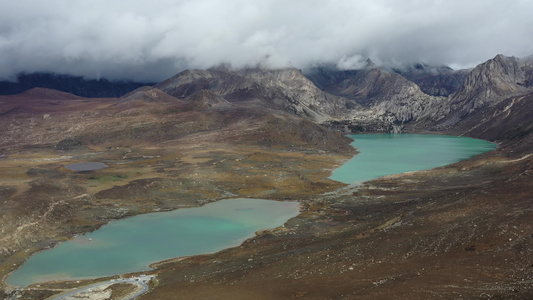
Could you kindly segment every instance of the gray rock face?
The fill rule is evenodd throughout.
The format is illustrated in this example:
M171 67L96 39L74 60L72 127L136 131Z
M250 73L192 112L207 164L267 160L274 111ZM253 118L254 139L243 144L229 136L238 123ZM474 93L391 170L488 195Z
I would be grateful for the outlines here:
M471 108L476 108L496 100L503 96L508 96L517 94L527 92L527 89L525 64L515 57L507 57L499 55L494 58L474 68L470 74L465 79L464 83L456 92L451 95L452 102L460 103L468 99L471 104Z
M529 88L533 87L533 55L532 55L525 58L521 59L522 67L524 74L526 78L525 79L524 85Z
M336 72L332 70L322 69L315 70L308 76L320 85L325 87L328 92L348 99L347 103L351 104L351 108L348 112L348 119L352 124L356 124L367 130L393 132L402 131L403 124L417 121L434 115L438 110L438 106L445 102L445 98L428 95L422 92L419 87L399 74L374 67L362 70L354 71L342 71Z

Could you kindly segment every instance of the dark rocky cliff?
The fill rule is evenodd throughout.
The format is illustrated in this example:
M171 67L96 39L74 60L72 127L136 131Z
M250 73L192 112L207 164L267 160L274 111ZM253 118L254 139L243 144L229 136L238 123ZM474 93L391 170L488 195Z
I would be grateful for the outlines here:
M457 71L445 66L439 66L437 67L419 63L400 68L398 68L392 70L418 85L424 93L435 96L448 96L454 92L459 88L470 71L471 70L457 70Z

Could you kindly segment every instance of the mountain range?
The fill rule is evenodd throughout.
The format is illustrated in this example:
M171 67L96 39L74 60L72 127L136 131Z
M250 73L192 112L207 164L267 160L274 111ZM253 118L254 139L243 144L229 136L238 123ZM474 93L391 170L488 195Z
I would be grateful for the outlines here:
M380 68L369 62L364 70L344 71L329 67L317 67L304 71L293 69L272 70L256 68L250 69L232 70L228 68L215 68L207 70L188 70L178 74L154 86L161 91L178 99L183 99L201 90L208 91L207 98L214 96L219 97L230 103L250 103L291 113L321 124L343 127L345 133L364 132L405 132L425 130L432 131L451 131L458 133L471 127L462 125L465 121L469 124L487 122L490 117L480 111L490 111L493 116L495 107L513 97L528 95L533 92L533 63L531 58L522 59L499 55L469 71L465 70L454 71L445 67L432 67L419 64L402 70Z
M17 83L0 81L0 93L7 94L32 87L50 88L84 97L121 97L121 104L132 100L178 102L194 94L208 102L249 103L294 114L321 124L330 124L339 128L343 127L345 133L356 132L406 132L419 129L446 131L452 130L467 117L482 109L491 109L506 98L527 94L533 91L533 61L531 57L522 59L499 55L471 70L453 70L445 66L435 67L423 63L394 68L378 67L368 60L365 68L360 70L340 70L332 66L322 66L310 68L304 71L292 68L272 70L258 67L234 70L227 66L216 67L206 70L186 70L162 82L155 84L128 82L112 82L104 79L90 80L64 75L42 74L20 75ZM156 99L148 94L159 95Z

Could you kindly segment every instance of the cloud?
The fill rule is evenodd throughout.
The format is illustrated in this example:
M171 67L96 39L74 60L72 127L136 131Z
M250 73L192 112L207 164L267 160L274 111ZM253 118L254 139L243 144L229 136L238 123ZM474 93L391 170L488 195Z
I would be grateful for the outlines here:
M340 58L339 62L337 64L337 68L341 70L358 70L363 68L367 65L365 57L364 57L360 55L355 55L348 57L344 56Z
M529 16L533 8L533 0L504 1L484 0L436 0L432 1L410 0L403 1L383 0L356 1L344 0L294 0L290 1L272 0L167 0L151 1L137 0L93 1L59 0L18 0L0 2L0 79L13 78L19 72L49 71L91 77L106 77L114 79L161 80L187 68L205 68L226 62L237 67L260 64L275 67L293 66L301 68L320 63L330 63L345 68L356 68L369 57L376 63L400 63L421 62L459 66L473 66L500 53L522 57L533 53L533 19Z

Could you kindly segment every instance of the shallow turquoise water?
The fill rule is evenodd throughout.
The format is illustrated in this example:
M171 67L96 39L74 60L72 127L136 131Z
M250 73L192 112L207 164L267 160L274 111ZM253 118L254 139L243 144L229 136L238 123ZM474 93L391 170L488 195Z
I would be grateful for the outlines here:
M457 162L497 148L494 144L486 141L465 137L434 135L404 134L362 134L348 136L354 139L352 146L356 147L360 153L355 156L349 161L332 173L331 179L350 184L357 183L388 175L435 168Z
M278 227L300 212L297 202L283 202L254 199L229 199L208 204L202 207L182 209L166 212L146 214L112 222L96 231L61 244L53 249L38 253L32 257L7 279L7 283L16 286L25 286L33 283L59 279L66 280L97 277L147 270L150 263L176 257L215 252L223 249L241 244L246 239L253 236L257 230Z

